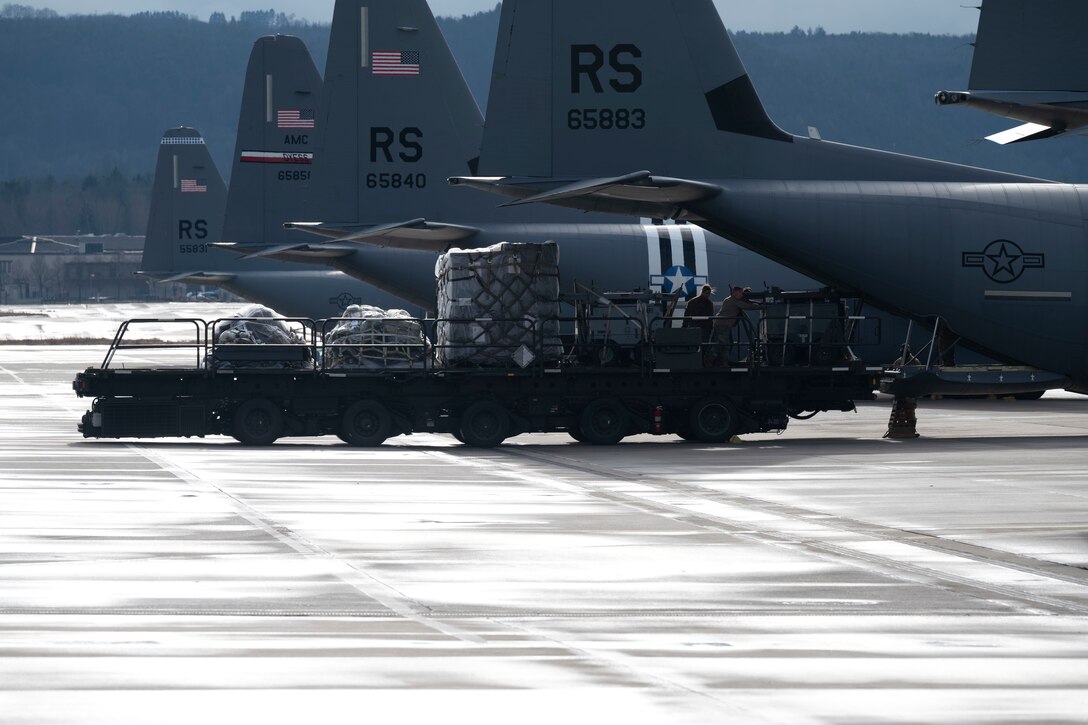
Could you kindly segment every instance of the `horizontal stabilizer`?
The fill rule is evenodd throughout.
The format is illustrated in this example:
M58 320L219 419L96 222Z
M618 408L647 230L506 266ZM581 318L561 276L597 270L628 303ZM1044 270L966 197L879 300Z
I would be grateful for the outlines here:
M698 181L654 176L648 171L639 171L624 176L576 181L521 177L451 177L449 184L466 186L518 198L509 204L546 203L593 211L628 213L635 208L646 211L652 206L656 208L655 217L669 218L689 204L713 198L722 191L718 186Z
M985 139L1000 145L1004 145L1053 137L1064 133L1066 129L1053 128L1045 125L1034 123L1028 123L985 137Z
M283 227L288 230L296 230L333 239L339 239L357 232L361 229L370 228L369 225L364 225L341 223L307 222L284 222Z
M618 177L581 180L566 184L550 190L541 192L503 205L512 206L534 203L554 203L569 198L573 198L602 193L611 188L643 182L651 177L651 173L647 171L640 171Z
M196 271L179 273L168 272L156 273L158 272L137 271L137 275L152 278L157 284L174 283L201 284L220 284L232 280L237 276L233 273L223 273Z
M376 226L369 226L313 222L290 222L284 225L287 229L295 229L330 238L339 243L349 243L416 251L443 252L455 245L480 233L479 228L453 224L429 222L422 218Z
M318 259L331 259L350 255L354 250L349 247L338 247L331 245L313 245L304 243L285 245L265 245L230 242L214 243L214 246L239 254L243 260L268 258L289 261L308 261Z

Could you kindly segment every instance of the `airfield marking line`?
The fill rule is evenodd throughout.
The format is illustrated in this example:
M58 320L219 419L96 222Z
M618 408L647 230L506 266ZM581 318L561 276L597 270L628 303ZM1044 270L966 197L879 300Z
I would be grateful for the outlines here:
M495 618L494 622L521 632L534 640L550 642L586 660L593 661L615 670L623 670L633 677L651 686L703 698L717 707L726 708L729 712L715 713L716 716L731 715L746 723L775 723L784 721L757 714L745 707L729 701L728 696L733 693L712 691L685 684L658 674L646 672L636 664L619 654L587 649L529 626L519 618Z
M487 466L489 470L504 469L511 478L583 493L653 513L681 513L687 523L764 544L804 550L873 571L874 566L889 576L941 588L990 602L999 594L998 603L1022 614L1059 613L1088 614L1088 604L1066 599L1067 594L1045 595L1026 590L1021 580L1014 587L1002 582L1012 570L1032 575L1033 583L1051 587L1055 582L1081 588L1088 597L1088 574L1068 565L1051 564L1004 552L1002 557L995 557L992 550L957 542L953 546L937 537L856 521L665 479L642 477L620 470L574 461L557 455L506 448L498 452L587 473L605 479L597 483L574 484L557 481L546 475L523 472L510 463L490 458L485 461L459 458L464 465ZM752 526L741 513L752 511L793 524L803 522L808 530L801 532L776 528L765 520ZM864 544L882 541L901 548L901 557L865 550ZM994 570L987 577L977 573L967 575L953 571L966 560ZM608 490L608 480L636 484L647 490L637 492ZM829 540L845 532L864 539L849 546ZM917 555L922 551L931 552L927 560ZM677 501L677 493L689 497L688 501ZM458 459L454 454L432 454ZM657 495L668 496L668 502L657 499ZM933 561L933 554L941 555L942 561Z
M822 525L847 531L933 549L942 553L969 557L985 563L993 563L1018 569L1037 575L1040 569L1053 569L1044 575L1048 578L1057 579L1081 586L1088 586L1088 571L1073 565L1050 562L1010 552L1005 552L917 531L896 528L803 508L792 504L779 503L746 495L723 491L697 484L635 474L619 469L578 461L554 454L523 450L506 450L506 452L609 478L615 478L657 487L667 487L671 490L682 489L695 496L723 500L770 514L806 521L816 520ZM1056 495L1067 495L1078 498L1079 494L1055 491Z
M22 386L28 389L32 395L44 399L64 411L76 415L81 415L79 407L73 407L65 403L69 399L67 395L62 399L60 395L43 392L37 388L43 387L27 382L16 373L9 369L0 365L0 372L9 376Z
M744 618L758 619L762 618L837 617L837 612L825 610L799 615L795 605L790 604L777 608L763 608L756 610L748 608L680 609L577 609L480 611L476 610L449 610L428 615L428 620L484 620L505 625L509 621L583 619L654 620ZM395 619L401 618L393 612L356 609L293 609L281 607L225 609L219 608L184 609L173 606L103 607L99 606L79 607L71 606L51 607L38 605L22 607L14 606L0 607L0 616L84 616L105 617L148 616L240 618L269 617L282 618ZM878 612L850 611L852 617L883 619L917 616L917 609L887 608ZM956 614L944 614L940 616L955 618L967 616L996 616L1015 618L1025 616L1017 613L1002 614L981 610L958 610Z
M285 546L306 557L333 561L349 571L342 573L333 573L337 578L395 614L465 642L475 644L485 644L484 639L434 618L431 610L365 570L284 526L279 525L237 496L153 451L128 443L127 447L188 484L212 489L230 500L244 519Z
M600 652L591 651L534 629L523 623L525 619L537 618L541 616L519 612L497 613L488 619L494 623L523 633L535 639L549 641L582 658L598 662L614 669L621 669L652 686L700 696L719 706L729 707L736 714L752 722L753 713L726 700L714 693L700 689L657 675L647 673L634 664ZM508 463L494 460L484 461L461 457L448 452L428 450L426 455L459 465L475 468L486 468L492 473L498 473L502 476L582 495L594 494L582 486L564 483L553 478L511 469ZM491 463L500 466L498 472L491 468ZM593 617L609 613L594 612ZM547 619L558 618L549 613ZM761 722L776 722L762 718ZM656 611L652 616L661 616ZM455 619L457 614L450 614Z

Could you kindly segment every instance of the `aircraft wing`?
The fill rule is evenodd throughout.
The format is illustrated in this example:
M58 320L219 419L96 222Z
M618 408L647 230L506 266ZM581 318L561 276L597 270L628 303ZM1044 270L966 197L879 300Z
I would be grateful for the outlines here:
M422 217L401 222L381 225L351 225L316 222L289 222L284 224L285 229L294 229L329 238L338 243L350 243L417 251L444 252L456 244L479 234L481 230L474 227L437 222L430 222Z
M618 177L581 180L563 180L522 177L450 177L450 185L461 185L517 198L506 206L533 203L546 203L585 210L673 218L688 205L715 197L721 192L720 186L692 180L653 176L649 171L639 171Z
M157 284L172 283L209 284L217 284L228 282L236 277L235 273L194 271L178 273L174 272L159 272L137 271L137 275L153 279Z

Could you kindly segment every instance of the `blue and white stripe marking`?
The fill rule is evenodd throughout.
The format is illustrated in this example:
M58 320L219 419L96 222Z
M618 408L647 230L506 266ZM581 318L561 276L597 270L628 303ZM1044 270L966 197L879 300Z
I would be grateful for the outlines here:
M652 291L671 293L682 287L688 297L709 280L709 266L705 231L696 225L641 219L647 239L649 286Z

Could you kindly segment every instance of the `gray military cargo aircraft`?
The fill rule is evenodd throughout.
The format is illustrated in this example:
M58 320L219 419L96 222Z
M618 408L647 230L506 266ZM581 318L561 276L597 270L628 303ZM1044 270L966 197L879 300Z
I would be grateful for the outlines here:
M494 175L451 180L518 198L511 203L545 202L582 209L692 221L830 285L916 319L942 318L954 331L994 356L1058 372L1072 390L1088 392L1088 246L1085 216L1088 188L787 135L770 120L711 0L506 0L503 4L480 172Z
M299 214L308 202L315 133L319 132L314 115L321 82L308 51L299 39L285 36L263 37L255 42L249 61L240 116L231 186L229 194L199 132L188 127L166 131L160 144L141 274L157 280L214 286L272 308L282 315L315 318L336 316L349 304L367 303L383 307L406 307L405 301L334 271L268 260L243 262L236 255L214 247L212 243L228 237L283 241L282 222Z
M786 288L813 287L813 281L751 253L692 224L656 223L649 218L635 224L620 216L588 215L566 210L527 207L513 212L496 210L489 198L451 190L445 182L447 176L474 172L484 121L425 0L339 0L336 4L318 122L326 129L316 150L320 192L311 191L313 219L351 220L289 224L333 241L309 243L296 231L297 243L254 244L241 233L224 235L232 248L252 255L328 266L426 307L434 306L434 266L437 256L451 247L477 248L502 241L558 241L562 249L560 262L565 288L572 290L576 282L612 290L647 288L691 293L703 282L759 285L765 282Z
M1051 137L1088 127L1088 48L1082 40L1088 24L1088 4L1081 0L983 0L969 83L967 91L940 91L935 96L936 104L943 106L961 105L1026 122L1022 125L985 137L1001 145Z

